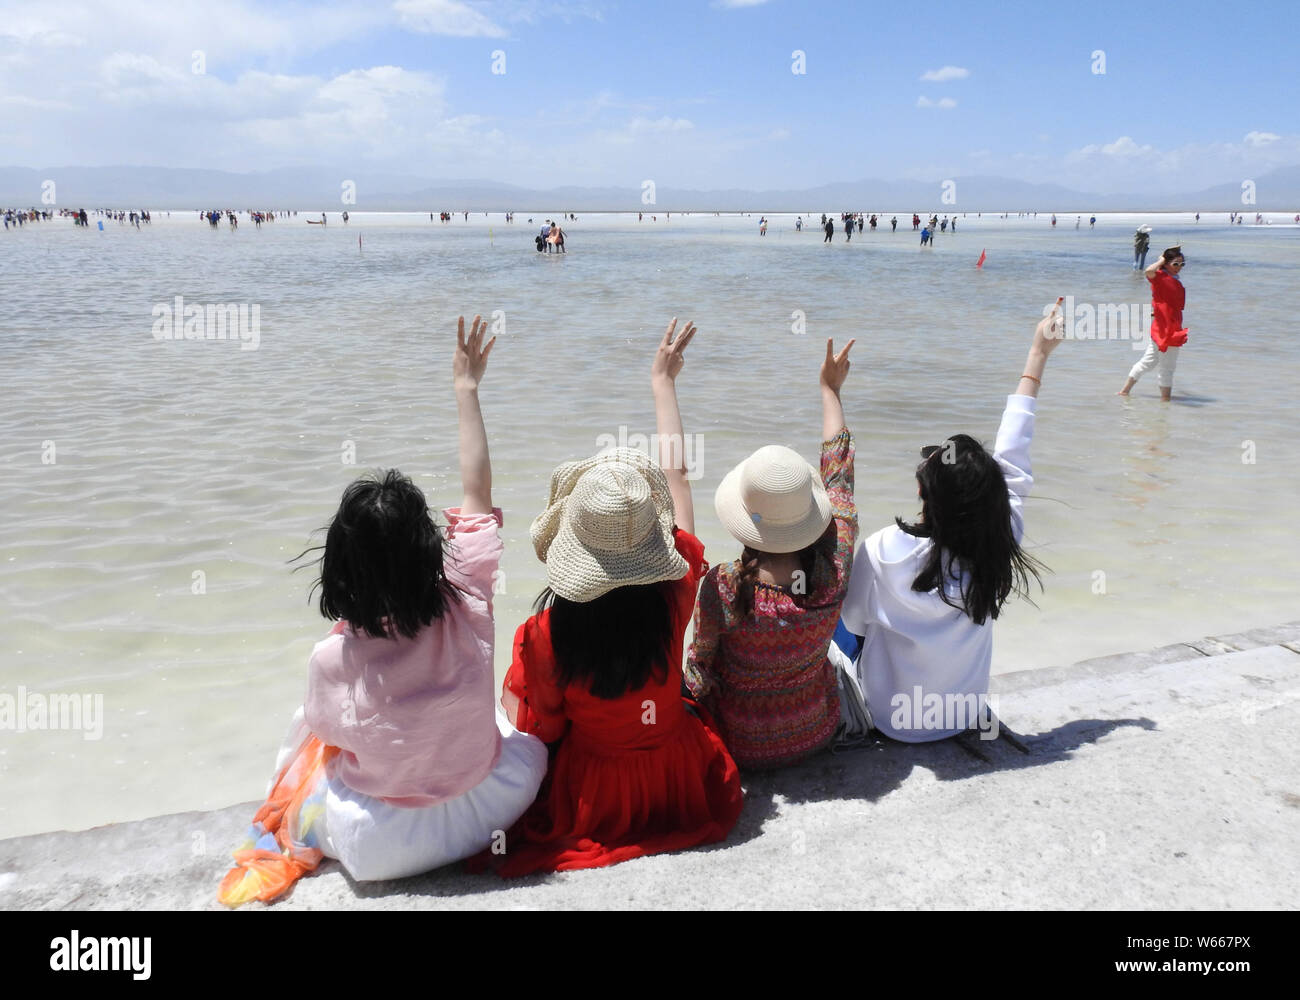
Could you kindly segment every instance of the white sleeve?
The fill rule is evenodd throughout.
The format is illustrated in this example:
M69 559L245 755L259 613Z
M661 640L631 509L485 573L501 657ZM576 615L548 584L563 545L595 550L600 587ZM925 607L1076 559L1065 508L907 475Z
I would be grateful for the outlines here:
M849 583L841 610L841 619L846 628L854 635L863 636L874 621L875 573L865 539L858 544L850 574Z
M1009 396L997 435L994 456L1002 470L1009 494L1013 534L1018 543L1022 538L1024 529L1023 512L1023 498L1029 494L1033 484L1030 460L1030 452L1036 408L1036 397L1017 394Z

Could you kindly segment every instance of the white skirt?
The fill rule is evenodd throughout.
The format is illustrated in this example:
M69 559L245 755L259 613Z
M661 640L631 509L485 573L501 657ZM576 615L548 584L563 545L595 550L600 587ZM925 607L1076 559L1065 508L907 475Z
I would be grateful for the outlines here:
M548 766L548 750L538 738L515 730L498 706L495 719L503 740L500 757L492 772L474 788L455 798L430 807L400 808L351 789L335 777L328 778L324 813L312 827L324 855L337 859L355 881L377 881L413 876L471 856L498 842L504 844L505 833L533 803ZM294 736L306 726L299 709L276 770L299 743Z

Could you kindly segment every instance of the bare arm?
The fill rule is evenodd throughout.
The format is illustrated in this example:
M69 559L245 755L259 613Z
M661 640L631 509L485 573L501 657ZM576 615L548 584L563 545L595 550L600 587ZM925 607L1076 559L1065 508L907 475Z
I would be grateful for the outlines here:
M1167 263L1163 251L1159 258L1145 268L1144 274L1148 281L1154 279L1158 271Z
M478 387L486 368L488 356L495 342L495 336L483 347L482 342L488 326L476 315L469 336L466 338L463 315L458 321L458 340L454 363L454 382L459 424L459 450L460 472L464 493L462 512L466 514L488 513L492 511L490 458L486 433L478 397Z
M677 321L675 317L670 323L660 343L652 366L651 381L655 405L659 452L658 461L666 476L674 504L676 525L685 531L694 535L693 502L689 483L685 474L685 444L675 384L675 378L685 363L683 353L697 329L688 321L679 335L674 336Z
M1063 331L1063 320L1059 313L1061 298L1057 302L1052 311L1037 324L1033 340L1016 393L1033 397L1037 397L1048 356L1061 342Z
M840 390L847 376L850 366L847 354L857 341L852 338L839 354L834 353L833 340L828 338L827 343L826 355L820 370L820 385L822 397L823 417L822 441L829 441L846 428L846 424L840 394Z

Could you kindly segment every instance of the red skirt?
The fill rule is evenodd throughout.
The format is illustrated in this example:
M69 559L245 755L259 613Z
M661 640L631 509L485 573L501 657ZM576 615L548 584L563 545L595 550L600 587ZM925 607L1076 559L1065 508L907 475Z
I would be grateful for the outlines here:
M739 818L743 800L738 770L706 712L693 702L688 702L701 716L685 713L674 733L657 746L630 750L592 744L571 728L557 750L547 780L529 812L507 834L503 853L484 852L470 862L471 871L490 867L504 877L607 866L630 859L725 840Z

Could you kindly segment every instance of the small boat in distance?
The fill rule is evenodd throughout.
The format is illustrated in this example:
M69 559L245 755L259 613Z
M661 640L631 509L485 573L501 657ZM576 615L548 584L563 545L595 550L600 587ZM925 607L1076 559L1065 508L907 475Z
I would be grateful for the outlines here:
M327 223L326 216L323 212L320 220L306 220L308 224L313 224L326 225Z

